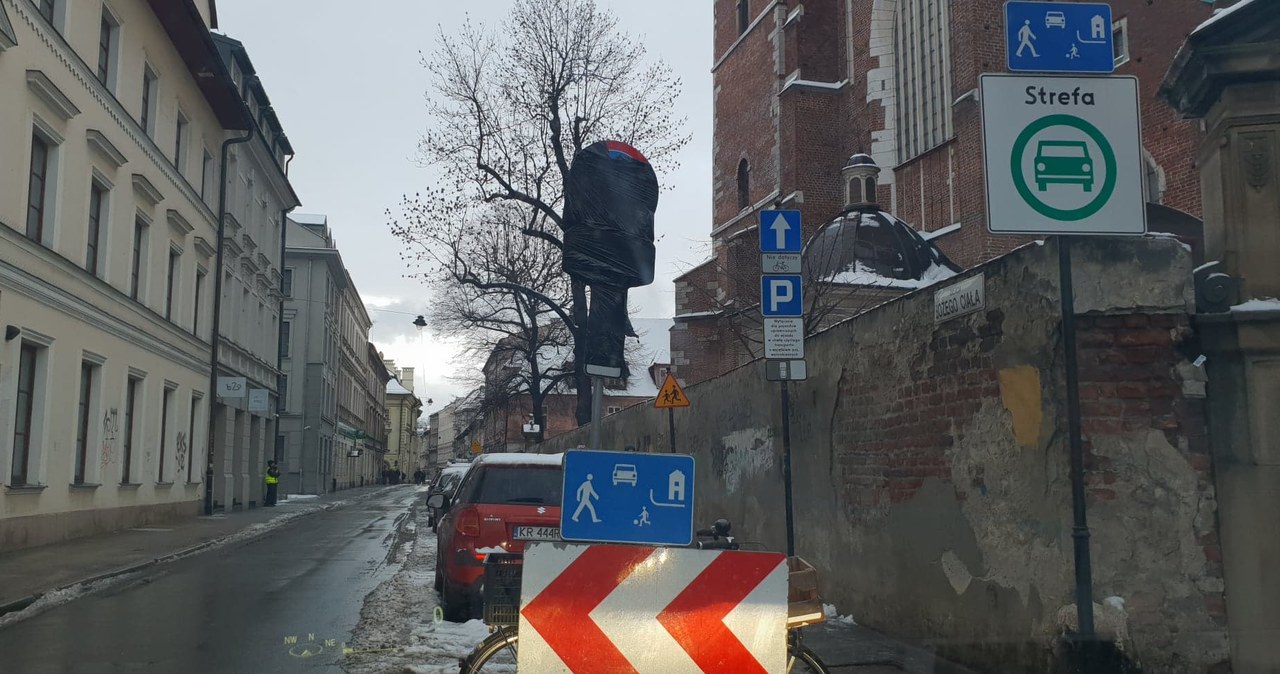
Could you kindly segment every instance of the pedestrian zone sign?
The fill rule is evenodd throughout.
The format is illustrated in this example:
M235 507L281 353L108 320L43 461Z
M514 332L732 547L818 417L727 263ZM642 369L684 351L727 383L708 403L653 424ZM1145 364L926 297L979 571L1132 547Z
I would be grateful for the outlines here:
M1016 234L1047 234L1142 235L1146 231L1137 80L1133 77L1074 77L1047 75L1032 76L983 74L980 78L986 188L988 207L988 229L993 233Z
M1013 0L1005 4L1005 19L1007 64L1010 71L1081 73L1110 73L1114 71L1115 58L1113 42L1112 15L1110 5L1103 3L1050 2Z
M659 545L690 545L693 539L694 477L694 460L692 456L676 454L649 454L584 450L572 450L565 453L560 532L565 541L628 543Z
M666 409L680 407L690 407L690 402L673 374L667 373L661 388L655 401L655 408L660 409Z

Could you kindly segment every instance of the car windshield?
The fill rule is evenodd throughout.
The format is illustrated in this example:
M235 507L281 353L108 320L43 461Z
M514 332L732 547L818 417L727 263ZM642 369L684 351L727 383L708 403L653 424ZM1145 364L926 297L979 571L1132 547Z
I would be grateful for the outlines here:
M560 505L563 477L560 468L552 466L535 466L504 465L487 467L476 477L477 483L467 499L470 503L492 504L517 504Z

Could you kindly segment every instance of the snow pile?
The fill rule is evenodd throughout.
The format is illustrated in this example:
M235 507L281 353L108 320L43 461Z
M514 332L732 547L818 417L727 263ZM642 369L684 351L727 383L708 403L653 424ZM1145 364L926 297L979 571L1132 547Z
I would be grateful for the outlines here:
M475 459L475 463L482 463L492 465L538 465L561 466L563 455L559 453L553 454L500 453L498 454L483 454Z
M350 652L344 656L343 667L349 674L457 674L460 659L468 655L489 633L488 627L476 619L460 625L436 618L440 600L433 588L437 541L426 524L427 508L415 506L412 517L405 524L401 533L417 538L404 544L394 560L398 568L390 579L380 585L366 597L360 621L348 645Z
M954 277L957 273L944 266L935 263L926 270L920 279L900 279L882 276L859 260L853 269L847 269L824 280L832 283L894 288L912 290L923 288L944 280Z
M824 614L828 623L832 624L853 626L857 624L851 615L840 615L836 607L830 604L823 604Z
M1280 299L1269 298L1263 299L1253 299L1231 307L1232 313L1269 312L1273 311L1280 312Z
M1251 3L1254 0L1239 0L1236 4L1225 8L1215 8L1211 17L1200 24L1192 31L1193 35L1229 15L1233 12Z
M86 583L80 583L48 592L44 594L36 601L22 610L0 615L0 630L11 624L16 623L80 598L124 584L137 578L141 575L135 572L106 578Z

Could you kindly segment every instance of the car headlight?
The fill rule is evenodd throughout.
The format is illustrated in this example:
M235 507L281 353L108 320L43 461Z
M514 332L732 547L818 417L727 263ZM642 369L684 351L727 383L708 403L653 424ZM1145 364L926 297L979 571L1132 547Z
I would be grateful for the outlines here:
M1087 173L1091 172L1091 166L1086 164L1082 168L1082 172Z
M1046 165L1043 163L1038 163L1037 165L1037 169L1038 171L1042 171L1046 170Z

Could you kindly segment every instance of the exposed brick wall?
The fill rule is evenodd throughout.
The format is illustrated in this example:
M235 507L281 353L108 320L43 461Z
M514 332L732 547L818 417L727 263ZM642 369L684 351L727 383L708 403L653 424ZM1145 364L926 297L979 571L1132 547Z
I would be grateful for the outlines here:
M750 186L749 203L755 203L774 189L778 181L776 150L777 104L776 92L778 85L773 41L770 36L775 27L772 19L767 17L746 34L715 72L713 96L714 133L712 173L713 185L712 227L726 222L741 211L738 200L737 171L740 160L746 158L750 167ZM716 59L721 58L736 38L736 0L717 0L716 5ZM755 0L754 5L765 5L761 0Z
M775 30L797 3L767 16L729 53L729 47L737 38L737 0L715 0L715 60L729 54L714 72L713 229L740 214L736 180L738 161L747 157L751 167L751 204L778 188L782 198L799 191L804 201L784 206L801 209L808 236L844 205L840 168L851 153L870 152L881 162L880 205L924 232L961 222L961 229L937 241L940 248L956 262L969 268L1025 244L1029 237L997 236L987 232L980 107L974 96L952 105L953 139L899 165L895 151L896 99L891 33L898 0L806 0L803 14L781 31L783 64L775 63ZM1199 185L1193 159L1201 137L1195 122L1181 121L1155 94L1182 38L1212 12L1205 3L1117 0L1112 4L1115 20L1127 19L1130 60L1116 72L1138 76L1141 90L1144 145L1165 174L1163 203L1200 217ZM980 73L1004 71L1003 0L967 0L950 3L952 96L956 100L977 86ZM755 276L755 255L719 254L724 277L719 286L727 298L753 304L757 286L741 279ZM836 92L792 90L779 94L781 78L798 71L805 80L836 82L849 78L849 85ZM756 216L747 213L736 225L716 235L719 241L756 224ZM773 3L752 0L753 19Z
M1090 504L1098 504L1129 496L1120 485L1127 477L1115 458L1096 455L1091 438L1150 429L1159 430L1199 477L1195 485L1196 498L1209 502L1214 500L1213 465L1209 446L1203 398L1185 395L1175 367L1185 359L1177 347L1192 334L1186 315L1157 314L1120 316L1083 316L1078 323L1078 341L1082 431L1084 439L1086 482ZM1224 576L1220 542L1213 522L1203 522L1196 536L1205 562L1205 581L1199 584L1199 600L1218 625L1228 625L1222 583Z
M1050 646L1073 623L1072 513L1056 241L1030 245L985 264L986 310L937 325L932 316L932 292L915 292L825 330L806 342L809 380L793 387L790 425L797 551L821 570L823 597L871 628L921 642L979 671L1034 674L1049 671ZM1225 672L1229 648L1213 467L1206 452L1204 417L1185 312L1192 262L1183 248L1165 239L1085 240L1075 243L1080 367L1096 618L1100 633L1123 643L1125 654L1146 673ZM778 390L757 363L687 387L693 414L676 415L676 437L699 459L699 518L728 516L745 535L775 547L785 538L780 469L782 452ZM644 407L613 416L601 429L606 446L632 444L662 428L666 418ZM579 433L546 443L549 451L578 443ZM1116 282L1086 283L1109 273Z

